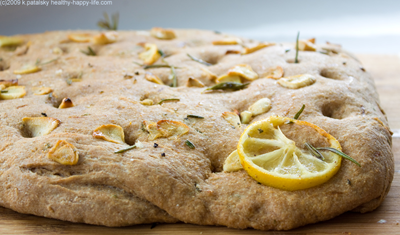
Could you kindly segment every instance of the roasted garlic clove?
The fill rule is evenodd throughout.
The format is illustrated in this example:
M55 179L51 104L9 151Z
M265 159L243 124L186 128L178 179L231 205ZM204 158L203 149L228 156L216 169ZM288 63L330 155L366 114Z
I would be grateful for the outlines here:
M241 121L242 124L249 124L253 115L253 113L249 111L244 111L240 113Z
M271 67L268 71L266 75L266 78L271 78L276 80L282 77L284 73L283 68L279 66L276 67L272 68Z
M35 65L26 65L28 66L23 66L22 68L18 70L14 70L13 73L16 74L27 74L34 73L42 70L41 69L41 68Z
M307 86L314 84L316 82L316 78L312 75L308 74L300 74L302 75L297 75L288 77L284 77L278 80L278 84L286 88L295 89L301 88Z
M227 39L223 39L211 42L214 44L212 45L237 45L242 43L242 41L240 39L236 38L225 38Z
M149 99L144 99L146 100L140 101L140 104L148 106L150 106L154 104L153 100Z
M149 136L151 140L152 140L162 137L163 135L159 130L157 127L157 123L153 122L150 122L148 125L146 121L145 121L143 122L146 127L147 132L148 131L150 136Z
M210 71L206 68L201 67L201 68L207 76L210 81L214 81L218 78L217 75L216 75Z
M253 69L249 65L245 64L240 64L238 65L237 65L228 70L228 75L231 76L235 76L233 75L239 76L245 79L250 80L255 80L259 77L257 73L255 73Z
M157 76L149 72L146 72L145 74L145 78L146 80L157 84L164 85L164 84L161 79Z
M232 172L244 169L240 161L240 158L237 152L237 150L234 150L227 158L224 163L223 166L223 171L226 172Z
M249 111L255 116L268 112L271 108L271 103L270 99L266 98L263 98L257 101L248 108L248 112Z
M48 158L61 164L66 165L75 165L78 163L79 159L79 155L77 149L71 144L64 140L58 140L58 141L54 147L48 152Z
M112 124L107 124L98 127L95 129L92 135L95 138L102 139L111 142L115 143L124 144L125 143L124 136L124 132L121 126Z
M313 40L299 40L298 45L298 49L301 51L316 51L317 49L314 43L313 44ZM315 43L315 38L314 41Z
M12 86L17 86L18 84L18 79L13 79L9 80L0 80L0 86L4 86L2 87L5 88Z
M190 77L189 78L187 81L186 86L189 87L203 87L205 86L202 82L197 79Z
M92 42L95 44L100 44L100 45L113 43L117 41L118 37L118 33L113 31L109 31L111 32L105 32L98 35L96 35L92 38Z
M249 54L264 48L267 47L275 45L275 43L259 43L259 44L253 47L245 47L243 52L241 53L244 54Z
M14 55L20 56L24 55L28 52L30 45L31 47L32 42L30 40L28 43L24 45L17 48L14 53L16 54Z
M0 97L0 99L6 100L13 99L21 98L25 96L26 95L25 86L11 86L6 88L5 88L1 90ZM1 88L1 84L0 86Z
M4 36L0 36L0 47L14 46L18 46L24 43L24 40L22 38L18 37L12 37Z
M45 95L50 93L54 90L52 88L48 87L34 87L33 90L35 90L34 95Z
M241 79L240 76L236 75L230 75L224 74L226 75L223 75L218 78L217 77L216 83L231 82L241 83Z
M71 99L69 98L64 98L58 108L60 109L71 108L69 107L74 107L74 105Z
M178 136L180 136L185 134L189 132L190 128L182 122L169 120L161 120L157 122L157 129L161 132L163 137Z
M93 36L93 35L86 33L73 33L68 35L68 39L74 42L84 43L86 42L90 42L92 40Z
M222 117L235 128L240 128L241 126L241 122L239 117L236 113L232 112L224 112L223 114L222 112Z
M150 34L154 37L159 39L163 39L168 40L176 38L176 36L173 30L160 28L161 27L153 27L150 32Z
M43 136L48 134L60 125L60 121L54 118L48 117L26 117L22 119L22 123L27 134L32 137Z
M140 53L139 56L140 59L143 60L144 64L146 65L150 65L156 62L161 56L158 50L158 48L156 44L149 43L145 43L144 45L145 51Z

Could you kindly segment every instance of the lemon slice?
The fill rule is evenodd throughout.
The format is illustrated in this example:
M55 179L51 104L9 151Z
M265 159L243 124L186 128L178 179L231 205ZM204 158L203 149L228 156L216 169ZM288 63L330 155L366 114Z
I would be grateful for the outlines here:
M237 149L241 164L250 176L262 184L285 190L291 191L305 189L319 185L327 181L336 174L340 167L341 163L341 157L331 152L321 151L324 161L317 157L305 146L307 142L313 146L334 148L341 151L341 147L338 141L332 136L325 131L314 124L285 117L276 116L272 116L266 119L256 122L247 127L241 136Z

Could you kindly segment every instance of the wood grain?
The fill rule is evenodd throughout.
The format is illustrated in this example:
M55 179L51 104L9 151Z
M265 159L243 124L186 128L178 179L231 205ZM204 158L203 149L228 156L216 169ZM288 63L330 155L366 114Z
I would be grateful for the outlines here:
M236 230L223 227L205 226L199 226L187 224L159 224L154 227L151 225L145 225L117 228L111 228L81 224L78 224L17 213L5 208L0 207L0 234L108 234L112 235L117 234L172 234L176 235L183 234L216 234L220 235L227 234L249 235L262 234L380 234L400 234L400 170L396 170L391 189L387 197L381 206L374 212L363 214L349 212L328 221L310 225L289 231L259 231L250 229L246 230ZM400 58L395 55L358 55L367 71L371 73L374 78L380 97L382 108L386 111L391 129L394 131L393 144L393 150L395 158L395 169L400 169L400 135L395 133L400 133L400 111L399 107L400 97ZM377 223L381 220L385 220L385 223Z

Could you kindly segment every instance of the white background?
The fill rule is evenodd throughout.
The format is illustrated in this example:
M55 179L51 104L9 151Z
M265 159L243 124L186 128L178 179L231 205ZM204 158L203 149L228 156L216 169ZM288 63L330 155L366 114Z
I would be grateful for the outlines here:
M78 29L97 29L96 23L102 16L103 12L114 13L119 11L120 17L119 29L128 30L149 29L154 26L174 28L194 28L214 30L266 41L294 41L298 30L302 38L317 37L317 43L327 41L341 44L347 49L356 53L393 54L400 54L400 1L392 0L373 1L369 0L337 0L333 1L319 0L203 0L136 0L132 1L124 0L112 0L112 6L28 6L0 6L0 35L8 35L32 33L38 33L53 30Z

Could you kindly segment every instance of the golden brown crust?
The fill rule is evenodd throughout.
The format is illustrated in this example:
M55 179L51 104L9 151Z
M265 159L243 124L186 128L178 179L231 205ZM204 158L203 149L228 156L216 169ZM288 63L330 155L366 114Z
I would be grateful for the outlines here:
M25 86L26 94L23 98L0 101L0 205L21 212L65 220L110 226L121 226L153 222L172 223L180 221L206 225L222 225L235 228L288 229L329 219L350 210L364 212L372 210L379 206L389 190L394 170L390 134L385 116L378 107L378 97L371 77L352 56L339 50L328 55L317 52L300 51L299 64L292 63L295 53L293 44L277 44L262 48L249 54L227 54L227 51L242 51L242 45L213 45L213 41L223 40L226 36L207 31L187 30L175 30L176 38L169 40L156 39L147 32L119 32L117 42L104 45L66 41L70 32L48 32L41 34L20 36L31 43L26 54L20 55L5 49L0 49L0 57L7 66L0 74L3 80L16 79L14 71L39 59L43 62L57 60L41 66L41 71L18 76L18 85ZM274 114L293 117L303 104L307 106L300 118L317 125L339 140L344 152L362 164L361 168L345 159L338 173L326 183L314 188L292 192L284 191L258 184L244 171L222 173L222 165L227 156L233 151L246 124L234 128L220 115L225 112L241 112L261 98L269 98L272 102L270 111L254 117L251 123ZM185 87L189 78L196 79L206 86L214 85L215 75L220 77L237 64L248 64L260 77L243 90L222 92L204 92L205 88ZM145 79L145 70L133 62L142 63L138 56L144 49L136 44L144 42L153 43L167 55L165 61L176 67L177 88L170 87L171 68L146 69L161 79L165 85L155 84ZM151 140L142 122L157 122L161 120L180 121L190 128L187 134ZM48 135L33 138L23 131L22 122L23 117L40 117L42 112L62 123ZM316 83L297 89L290 89L280 86L277 81L262 76L278 66L282 67L285 77L308 73L316 77ZM74 146L79 154L79 162L73 166L62 165L47 158L48 152L61 139ZM92 133L98 126L112 124L123 127L126 145L93 138ZM51 95L34 95L36 87L48 87L52 89ZM59 110L62 99L69 97L75 106ZM192 60L187 53L214 65L207 66ZM97 56L89 56L81 52L91 46ZM121 153L113 153L136 143L137 148ZM242 38L242 43L252 47L258 44ZM144 105L139 102L148 99L153 100L155 105ZM184 143L188 139L196 146L193 150ZM159 104L161 99L180 99ZM186 117L197 114L205 119Z

